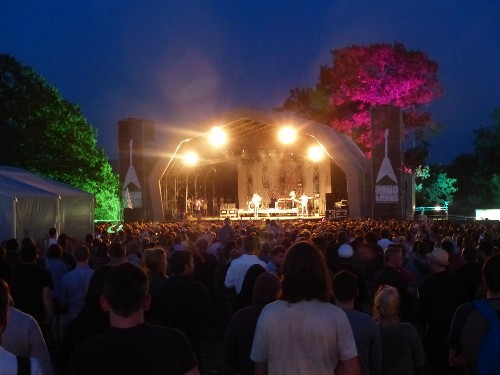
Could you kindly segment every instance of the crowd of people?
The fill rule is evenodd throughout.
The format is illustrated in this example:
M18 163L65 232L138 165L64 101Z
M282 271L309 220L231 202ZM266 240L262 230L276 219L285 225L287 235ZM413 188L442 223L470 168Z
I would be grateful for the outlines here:
M220 311L228 311L222 342L222 355L226 366L221 372L247 374L481 374L494 364L495 351L485 347L482 338L492 337L492 328L500 326L494 319L500 311L500 230L494 222L414 221L364 219L335 221L263 220L226 220L166 223L98 224L94 232L79 240L50 227L44 239L7 239L1 244L0 261L0 374L16 374L18 369L33 374L154 374L158 373L195 374L218 369L208 369L201 341L203 328L214 324Z

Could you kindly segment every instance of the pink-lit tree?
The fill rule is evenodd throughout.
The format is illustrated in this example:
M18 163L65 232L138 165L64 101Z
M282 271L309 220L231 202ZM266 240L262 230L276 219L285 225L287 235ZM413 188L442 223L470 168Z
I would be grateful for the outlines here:
M370 125L370 107L375 106L397 106L403 108L404 131L406 136L411 136L425 146L428 131L436 131L439 127L432 119L429 113L422 111L422 107L444 93L437 76L439 65L422 52L406 50L404 44L396 43L394 45L380 44L365 46L352 46L332 51L333 67L321 66L318 84L313 88L297 88L290 91L290 95L279 110L290 111L299 116L330 125L335 129L350 136L369 157L371 144Z

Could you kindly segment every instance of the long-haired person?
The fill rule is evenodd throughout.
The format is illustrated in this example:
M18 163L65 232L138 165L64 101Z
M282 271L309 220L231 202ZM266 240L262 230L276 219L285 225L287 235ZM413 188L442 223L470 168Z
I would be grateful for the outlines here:
M255 374L331 374L343 374L360 375L360 368L356 346L350 324L345 313L339 308L330 303L332 295L331 284L325 262L319 250L308 242L298 242L287 251L282 267L282 294L280 300L267 305L263 310L258 320L250 358L255 362Z

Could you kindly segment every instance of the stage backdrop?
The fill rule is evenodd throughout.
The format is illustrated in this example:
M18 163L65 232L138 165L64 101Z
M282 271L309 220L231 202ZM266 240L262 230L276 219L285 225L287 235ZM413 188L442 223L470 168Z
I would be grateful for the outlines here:
M314 163L304 158L299 157L296 153L292 154L285 152L278 153L264 153L258 157L242 158L237 161L238 179L238 192L239 208L247 208L247 203L254 193L258 193L262 198L265 205L271 206L271 202L276 201L280 198L289 198L289 193L294 190L298 199L303 193L311 197L311 203L314 197L319 194L317 201L319 213L324 214L326 207L326 193L331 193L330 159L326 157L320 162Z

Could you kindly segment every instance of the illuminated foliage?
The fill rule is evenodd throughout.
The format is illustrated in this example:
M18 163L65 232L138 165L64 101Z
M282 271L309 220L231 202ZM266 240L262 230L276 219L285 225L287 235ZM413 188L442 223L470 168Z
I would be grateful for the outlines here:
M438 167L431 167L427 165L426 166L417 168L415 171L415 176L417 205L421 206L438 205L444 205L445 202L450 203L453 201L455 193L459 190L456 185L457 179L448 177L447 173L443 171Z
M329 67L321 66L319 80L314 88L297 88L293 89L280 110L289 111L299 116L330 125L335 129L350 136L369 157L371 144L370 125L370 107L375 106L398 106L404 110L405 136L411 137L417 142L424 142L418 147L427 147L425 141L429 133L440 129L427 112L423 112L421 108L442 94L443 90L437 76L438 64L428 58L424 52L406 50L403 44L397 43L393 45L385 44L378 44L367 46L353 46L332 51L333 66ZM425 157L426 153L415 153L414 156ZM412 163L417 165L422 164L423 160Z
M96 198L95 219L115 219L119 218L118 176L112 172L110 164L102 149L96 147L96 132L83 116L78 106L63 99L57 90L48 84L45 79L29 67L22 65L13 57L6 55L0 55L0 131L2 135L0 142L0 163L24 168L38 174L52 178L93 194Z

